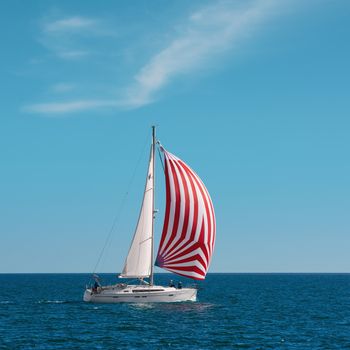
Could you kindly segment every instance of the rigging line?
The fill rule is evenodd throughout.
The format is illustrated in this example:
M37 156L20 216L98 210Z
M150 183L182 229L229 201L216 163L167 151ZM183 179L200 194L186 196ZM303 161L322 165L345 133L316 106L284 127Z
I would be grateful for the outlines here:
M159 146L157 147L158 153L160 160L164 173L165 173L165 170L163 161L160 150Z
M132 175L127 187L127 191L126 191L118 208L117 214L114 218L113 222L106 239L103 247L101 251L96 264L93 270L93 274L94 274L108 245L111 241L112 234L115 228L117 228L121 214L126 202L130 189L135 177L138 167L140 163L146 147L148 143L148 136L146 141L147 142L145 142Z

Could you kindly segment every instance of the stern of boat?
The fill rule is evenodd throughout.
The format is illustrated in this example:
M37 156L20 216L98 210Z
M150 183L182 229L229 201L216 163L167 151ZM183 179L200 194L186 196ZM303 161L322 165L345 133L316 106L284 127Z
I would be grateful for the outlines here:
M89 289L87 288L84 293L83 297L83 301L88 302L90 302L92 298L92 293L91 289Z

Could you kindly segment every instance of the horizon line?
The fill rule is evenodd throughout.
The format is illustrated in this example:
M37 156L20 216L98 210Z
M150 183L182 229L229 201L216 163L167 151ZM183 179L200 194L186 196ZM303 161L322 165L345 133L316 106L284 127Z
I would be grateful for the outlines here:
M218 274L228 274L232 275L235 274L239 275L240 274L350 274L350 272L299 272L295 271L297 272L211 272L207 273L207 275ZM112 272L101 272L97 273L87 272L0 272L0 275L19 274L74 274L107 274L118 275L118 273ZM170 272L158 272L154 274L156 275L163 274L170 274L174 274ZM123 279L128 279L126 278L120 278Z

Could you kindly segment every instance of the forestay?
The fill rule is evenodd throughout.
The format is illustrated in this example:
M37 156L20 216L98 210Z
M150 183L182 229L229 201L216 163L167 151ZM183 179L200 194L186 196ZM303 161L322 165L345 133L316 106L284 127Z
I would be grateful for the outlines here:
M201 180L192 169L181 160L163 149L164 155L166 186L166 208L163 229L156 261L156 265L174 273L195 279L204 279L209 266L214 247L216 230L215 215L212 202L209 193Z

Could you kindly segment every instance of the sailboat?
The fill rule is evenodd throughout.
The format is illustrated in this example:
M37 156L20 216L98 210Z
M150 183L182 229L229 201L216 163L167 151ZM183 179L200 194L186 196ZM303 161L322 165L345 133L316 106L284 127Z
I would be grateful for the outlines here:
M154 265L178 275L197 280L205 279L214 249L216 230L216 225L214 209L210 196L204 184L195 172L179 158L164 149L160 142L156 142L155 127L152 126L152 140L146 181L140 213L132 241L120 278L138 279L139 284L118 283L113 285L102 286L96 281L95 286L86 287L83 298L86 302L109 303L132 302L136 303L197 301L197 288L189 287L182 287L181 283L175 286L172 282L169 286L162 286L154 284ZM153 264L155 207L155 155L156 145L163 154L164 161L163 165L165 177L166 191L166 204L163 227L155 262Z

